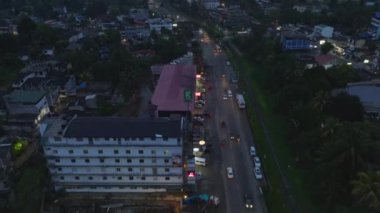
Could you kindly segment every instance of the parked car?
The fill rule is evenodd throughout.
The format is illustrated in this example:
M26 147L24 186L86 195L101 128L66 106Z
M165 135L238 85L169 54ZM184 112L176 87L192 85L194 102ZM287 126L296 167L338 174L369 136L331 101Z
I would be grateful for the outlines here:
M255 167L261 167L261 162L259 157L257 156L255 157L254 158L254 163Z
M250 149L250 155L252 156L256 156L256 148L253 146L251 146Z
M254 169L254 173L257 180L259 180L263 179L263 174L260 168L259 167L255 167Z
M244 199L245 207L248 208L253 208L253 200L250 196L246 195L244 195Z
M234 178L234 175L232 167L228 167L226 168L227 178L231 179Z

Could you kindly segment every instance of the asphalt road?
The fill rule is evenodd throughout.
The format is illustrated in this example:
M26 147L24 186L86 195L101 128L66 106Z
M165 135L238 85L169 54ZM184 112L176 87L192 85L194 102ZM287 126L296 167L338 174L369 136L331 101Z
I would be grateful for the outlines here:
M266 212L265 204L262 196L259 190L259 183L254 177L252 159L249 155L249 148L253 143L253 137L246 116L246 111L238 109L234 97L227 100L222 100L225 93L225 89L231 89L234 96L238 90L237 86L229 83L229 67L225 65L227 59L224 53L214 55L213 50L215 45L211 41L202 44L203 54L206 64L210 65L210 83L213 88L209 93L208 91L206 109L214 116L207 124L210 134L209 143L213 144L213 152L207 156L208 162L208 166L202 169L204 178L200 184L199 188L200 192L203 192L220 197L221 203L217 212L226 212L230 213L241 212ZM253 198L254 205L254 209L246 209L243 196L246 194ZM241 139L240 143L232 143L228 140L231 134L235 135L239 134ZM226 167L232 167L234 170L234 179L228 179L226 173ZM222 120L226 123L226 127L222 128L221 124ZM226 74L226 78L222 78L222 74Z

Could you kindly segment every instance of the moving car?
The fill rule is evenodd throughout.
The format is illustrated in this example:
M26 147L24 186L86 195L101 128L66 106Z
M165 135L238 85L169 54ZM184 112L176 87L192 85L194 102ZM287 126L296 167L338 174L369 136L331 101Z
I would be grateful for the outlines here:
M234 175L232 167L227 167L226 170L227 174L227 178L231 179L234 178Z
M228 100L228 98L226 94L223 95L223 100Z
M250 149L250 155L252 156L256 156L256 148L253 146L251 146Z
M244 195L244 199L245 207L248 208L253 208L253 201L251 197L247 195Z
M263 178L263 174L260 168L259 167L255 167L254 169L254 173L257 180L261 180Z
M261 162L259 157L257 155L255 158L254 156L254 161L255 167L261 167Z
M227 92L229 98L232 98L233 96L232 92L233 91L229 90Z

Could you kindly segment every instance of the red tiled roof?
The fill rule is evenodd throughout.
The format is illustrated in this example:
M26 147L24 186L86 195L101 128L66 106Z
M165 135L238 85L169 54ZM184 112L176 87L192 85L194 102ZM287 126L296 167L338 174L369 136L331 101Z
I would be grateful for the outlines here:
M338 58L332 55L320 55L315 57L315 61L320 65L325 65L330 63L337 59Z
M183 95L186 88L192 89L193 92L195 89L196 65L178 64L176 65L164 65L159 79L151 100L152 104L157 105L157 109L160 111L190 111L194 109L194 101L187 103L185 102ZM193 93L193 98L195 95Z

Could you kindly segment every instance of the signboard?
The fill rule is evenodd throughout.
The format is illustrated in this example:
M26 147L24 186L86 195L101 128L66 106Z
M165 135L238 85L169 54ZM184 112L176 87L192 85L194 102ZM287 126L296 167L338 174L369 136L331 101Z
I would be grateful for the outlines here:
M191 102L193 99L193 95L191 90L189 89L185 89L184 92L184 101L187 102Z

